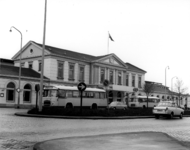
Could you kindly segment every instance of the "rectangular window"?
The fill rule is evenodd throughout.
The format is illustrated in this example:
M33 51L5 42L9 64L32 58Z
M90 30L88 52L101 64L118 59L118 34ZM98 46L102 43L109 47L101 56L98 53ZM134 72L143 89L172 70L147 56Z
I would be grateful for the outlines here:
M105 79L105 69L101 69L100 82L101 83L103 83Z
M113 84L113 71L110 71L109 78L110 85L111 84Z
M118 85L121 85L121 79L122 77L121 72L118 72Z
M22 64L21 62L21 67L23 68L25 64L24 61Z
M57 78L59 79L63 79L63 68L64 70L63 66L63 62L58 62L58 71Z
M126 78L126 86L129 86L129 75L127 73Z
M29 62L29 68L32 69L33 67L33 63L31 62Z
M85 82L84 81L84 69L85 71L84 66L79 66L79 81Z
M42 66L41 62L39 62L39 66L38 71L41 71L41 64Z
M141 83L141 76L139 76L138 79L138 88L142 88Z
M74 64L69 64L69 80L74 81Z
M135 87L135 75L133 75L132 78L132 86Z

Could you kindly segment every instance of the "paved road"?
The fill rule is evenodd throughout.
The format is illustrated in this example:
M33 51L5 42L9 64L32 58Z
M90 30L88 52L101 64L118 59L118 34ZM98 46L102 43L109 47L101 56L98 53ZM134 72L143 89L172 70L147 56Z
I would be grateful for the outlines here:
M176 119L162 119L156 120L152 118L150 119L141 119L119 120L100 120L66 119L56 119L40 118L22 117L14 116L14 112L22 112L27 110L10 109L4 108L0 108L0 150L14 149L19 150L21 149L26 150L31 150L33 145L38 142L57 138L68 137L95 135L115 133L126 133L144 131L153 131L164 132L181 141L190 142L190 118Z

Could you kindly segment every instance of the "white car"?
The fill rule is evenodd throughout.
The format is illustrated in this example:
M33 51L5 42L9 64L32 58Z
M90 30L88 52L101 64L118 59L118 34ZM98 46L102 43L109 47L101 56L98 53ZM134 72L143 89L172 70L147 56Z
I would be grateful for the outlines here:
M172 116L177 116L181 118L182 120L184 112L184 111L185 110L178 106L177 105L175 102L169 101L162 101L164 102L160 102L157 106L153 108L153 114L154 114L156 119L159 119L160 116L166 116L172 118L174 117Z
M122 109L126 110L127 109L127 105L123 102L115 101L113 102L111 102L108 107L110 109Z

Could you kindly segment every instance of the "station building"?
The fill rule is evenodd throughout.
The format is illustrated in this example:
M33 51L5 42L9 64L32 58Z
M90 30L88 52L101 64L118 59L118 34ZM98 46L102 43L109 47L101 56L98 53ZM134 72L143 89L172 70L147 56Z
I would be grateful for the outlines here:
M59 48L46 45L45 47L44 60L44 84L49 85L60 85L77 86L79 82L84 82L89 87L105 88L103 85L104 80L107 79L110 83L107 89L109 93L109 102L114 101L124 101L126 93L132 93L134 88L139 88L137 89L142 90L145 78L145 71L129 63L123 62L119 57L114 54L109 54L101 56L94 56L80 53L69 50ZM35 84L39 84L40 80L41 68L42 44L37 43L33 41L30 41L23 47L22 52L18 51L12 58L11 63L5 64L9 67L2 67L0 71L1 79L1 86L2 92L5 96L0 97L0 105L17 105L18 101L18 92L15 90L18 89L18 75L20 63L21 65L21 81L20 104L23 104L25 106L34 106L36 99L35 89ZM11 73L6 76L5 74L6 68L9 68L12 67L14 71L14 77ZM8 100L7 96L10 92L6 89L11 88L15 93L11 95L13 100ZM25 101L25 93L26 89L31 92L30 95L30 100ZM2 62L0 66L6 66ZM5 82L3 77L7 77ZM20 56L21 57L21 64L20 62Z
M69 50L46 45L44 55L44 85L56 85L77 86L79 82L84 82L88 87L105 88L108 92L108 102L117 101L126 101L126 94L133 93L133 95L145 95L143 92L143 86L145 82L145 77L146 71L135 66L120 59L117 55L113 54L114 53L101 56L94 56L86 54L76 52ZM20 100L19 102L21 106L26 107L30 107L35 106L36 100L35 84L39 84L40 80L41 69L42 49L43 45L30 40L22 49L22 51L18 51L12 58L12 60L8 60L2 59L0 71L0 106L16 106L18 103L18 91L17 93L19 78L19 67L21 63L21 83ZM109 82L109 87L104 87L103 84L106 78ZM157 94L155 93L156 96L159 92L158 90ZM162 92L158 95L161 96ZM136 92L133 90L136 89Z

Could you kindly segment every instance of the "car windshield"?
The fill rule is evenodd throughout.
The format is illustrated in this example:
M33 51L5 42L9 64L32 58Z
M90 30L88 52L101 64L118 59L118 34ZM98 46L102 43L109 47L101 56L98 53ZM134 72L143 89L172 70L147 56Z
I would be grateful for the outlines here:
M168 106L170 106L171 108L172 104L173 103L167 102L161 102L156 106L165 106L163 107Z

